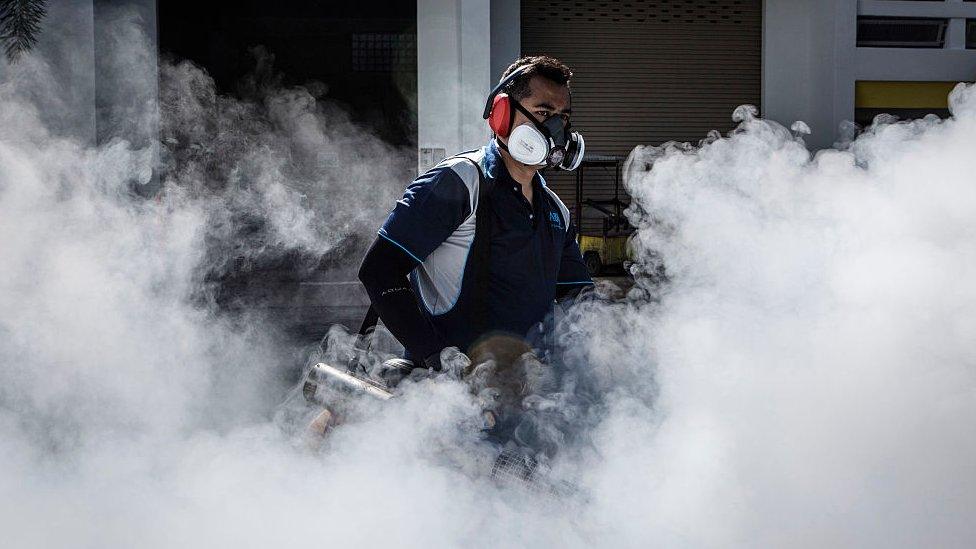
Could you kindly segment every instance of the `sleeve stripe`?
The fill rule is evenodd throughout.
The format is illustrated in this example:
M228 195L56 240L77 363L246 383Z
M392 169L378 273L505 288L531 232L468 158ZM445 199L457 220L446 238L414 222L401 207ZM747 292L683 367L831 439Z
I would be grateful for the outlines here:
M390 242L400 248L419 263L423 263L423 261L411 252L405 247L385 234L382 228L378 233L379 236Z
M586 281L576 281L558 282L555 284L559 285L578 284L592 284L594 283L590 280Z

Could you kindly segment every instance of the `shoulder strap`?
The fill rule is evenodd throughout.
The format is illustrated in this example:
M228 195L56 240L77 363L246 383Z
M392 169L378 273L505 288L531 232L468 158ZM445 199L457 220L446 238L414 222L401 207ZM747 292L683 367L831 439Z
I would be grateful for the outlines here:
M477 167L479 176L478 197L477 208L475 214L475 234L469 259L474 262L471 273L473 277L471 289L472 293L470 315L475 333L481 335L487 326L488 314L488 302L490 247L491 228L490 183L485 175L485 171L481 165L473 159L465 156L465 158Z

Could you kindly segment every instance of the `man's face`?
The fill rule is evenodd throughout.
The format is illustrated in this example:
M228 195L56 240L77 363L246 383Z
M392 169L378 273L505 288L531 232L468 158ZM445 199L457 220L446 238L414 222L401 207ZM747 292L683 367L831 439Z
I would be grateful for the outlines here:
M568 86L562 86L540 76L534 76L529 83L530 94L520 101L521 105L536 118L536 121L540 123L552 115L558 115L563 119L564 125L569 123L571 112L571 95ZM516 109L512 128L525 124L531 124L530 120L520 111ZM507 137L502 141L507 144Z

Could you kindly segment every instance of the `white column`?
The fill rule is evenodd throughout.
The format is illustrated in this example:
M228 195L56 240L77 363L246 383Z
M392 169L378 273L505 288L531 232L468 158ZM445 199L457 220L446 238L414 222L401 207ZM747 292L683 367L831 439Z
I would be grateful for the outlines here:
M160 157L159 137L160 125L158 76L158 40L156 0L93 0L93 14L96 138L99 145L118 138L128 141L133 149L144 151L147 156L146 168L134 174L132 189L148 197L159 190L158 168Z
M842 121L854 121L855 101L857 45L857 20L858 14L857 3L852 0L834 0L833 33L834 38L833 49L834 65L832 79L832 125L831 129L834 139L841 137L838 130Z
M856 33L856 0L825 0L821 2L810 2L806 0L767 0L764 4L763 29L762 116L788 126L798 120L806 121L813 133L805 138L811 148L822 148L831 146L837 138L837 126L842 119L853 119L853 69L850 59L853 55Z
M45 126L58 135L70 136L88 145L96 144L94 50L93 27L94 21L92 0L49 0L47 4L48 13L41 24L41 31L34 51L49 64L51 82L58 88L54 94L49 88L40 89L35 95L39 115ZM41 85L41 78L30 85ZM0 82L4 75L0 74Z
M460 0L459 41L458 55L460 67L457 97L459 124L458 151L473 149L482 146L488 137L490 131L481 115L485 102L486 94L492 85L492 77L490 68L491 52L490 26L491 14L490 1L480 0Z
M418 0L418 20L417 37L418 59L418 170L422 173L447 156L482 146L491 133L481 116L487 94L499 76L493 72L502 57L509 56L513 59L518 55L518 42L511 39L519 35L518 16L519 2L508 0L492 2L488 0Z
M94 0L93 9L94 23L93 27L95 56L96 116L97 132L99 143L119 137L130 141L134 147L140 148L151 145L158 140L159 124L158 101L158 38L156 15L156 0Z
M966 34L967 20L964 18L950 18L948 22L947 34L945 38L945 49L966 50ZM960 3L964 0L946 0L947 3Z
M496 82L504 70L516 59L521 55L520 26L521 15L520 0L492 0L491 5L491 76Z

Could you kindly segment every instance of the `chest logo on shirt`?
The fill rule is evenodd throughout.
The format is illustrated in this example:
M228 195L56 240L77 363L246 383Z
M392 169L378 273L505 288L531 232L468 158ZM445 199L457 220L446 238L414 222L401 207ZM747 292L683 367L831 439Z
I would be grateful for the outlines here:
M550 222L553 227L558 229L562 229L561 218L558 212L552 211L549 215Z

